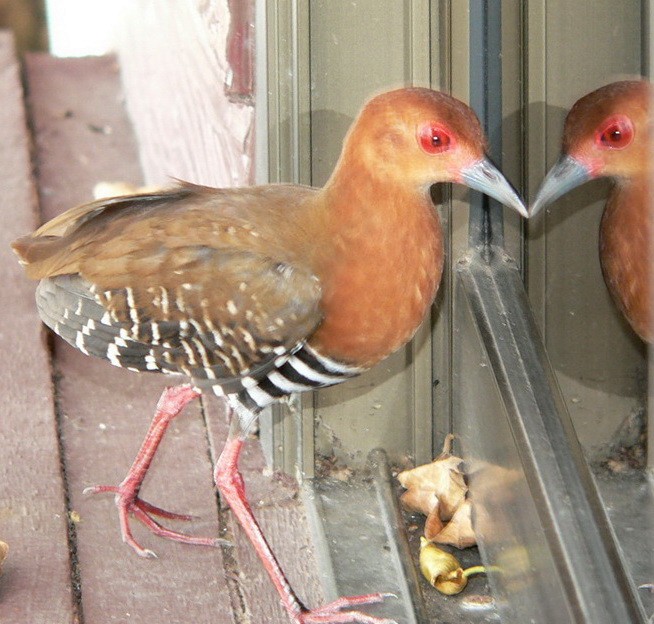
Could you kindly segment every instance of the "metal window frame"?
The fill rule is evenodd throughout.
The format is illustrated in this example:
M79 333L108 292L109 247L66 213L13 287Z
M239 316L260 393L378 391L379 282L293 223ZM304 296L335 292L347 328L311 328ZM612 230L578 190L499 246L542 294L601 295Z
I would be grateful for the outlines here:
M314 184L315 169L312 165L312 144L314 140L311 63L312 50L310 40L312 12L318 12L320 4L302 0L282 0L276 3L258 2L257 16L260 21L257 29L258 45L267 51L258 64L258 96L266 101L266 110L259 111L258 128L268 129L265 140L260 136L257 180L275 182L285 181L303 184ZM290 408L284 405L273 406L272 419L262 419L262 440L266 453L274 467L307 478L314 477L316 451L325 451L324 430L338 426L338 422L324 418L316 419L316 413L327 411L323 406L335 392L355 393L344 389L349 384L343 384L338 387L296 397ZM428 322L420 328L414 341L384 365L394 371L404 370L406 379L399 382L410 387L403 421L413 420L401 427L409 448L402 450L421 463L431 459L434 438L441 438L449 429L449 398L441 422L434 424L432 417L432 353L437 350L433 345L440 342L448 346L446 323L442 320L433 322L438 327L434 332ZM418 44L429 39L429 32L438 22L440 12L434 12L430 0L412 0L395 6L410 34L406 39L403 64L404 82L429 85L439 72L431 69L434 64L433 51ZM389 377L383 368L367 373L367 379ZM347 417L355 420L360 417L356 410L346 404ZM382 427L388 439L395 434L388 423ZM391 410L381 408L382 419L392 417ZM365 465L365 452L357 459L359 467ZM444 379L439 396L448 397L442 389L449 386ZM327 423L325 427L316 426L316 422ZM405 367L405 360L413 364Z
M490 575L496 597L502 597L500 613L506 621L610 623L647 621L630 577L553 372L529 304L519 268L505 251L501 211L491 202L474 197L470 209L469 250L457 264L457 289L460 294L454 316L455 329L478 340L461 340L455 349L454 364L459 383L453 383L455 428L461 431L464 458L473 458L480 470L471 474L471 491L480 510L486 508L494 521L478 517L479 544L486 561L496 566ZM471 31L478 27L471 46L470 83L479 87L471 92L471 99L497 149L495 159L501 159L502 146L497 127L502 125L502 3L471 5ZM486 412L485 427L505 433L500 441L494 434L480 435L475 429L482 419L469 417L470 410L489 398L470 397L470 388L493 387L496 410ZM520 495L510 497L511 487L499 494L500 485L489 480L488 474L512 474L524 486ZM516 534L521 555L515 559ZM502 496L502 509L495 501Z
M583 622L588 624L645 623L646 617L627 574L616 539L601 502L534 321L518 269L501 247L489 244L471 250L458 264L459 285L464 301L455 321L458 330L478 337L476 347L467 350L462 342L455 356L458 370L472 373L465 383L461 378L456 402L462 415L479 405L479 399L471 399L465 387L488 387L488 370L496 387L498 410L485 411L487 435L470 435L474 425L462 423L464 456L488 463L471 476L471 490L477 503L501 514L504 524L482 522L480 545L486 560L500 567L491 575L496 595L511 599L504 607L507 621L560 622ZM511 473L527 482L526 496L512 498L500 493L502 482L489 483L483 472ZM505 552L517 534L521 539L519 563L511 563ZM507 430L511 433L500 441L490 432ZM551 578L554 570L559 584L538 584L544 579ZM504 509L498 510L492 500L501 495Z
M449 244L448 254L450 270L444 277L440 304L454 331L437 333L431 338L435 367L448 365L445 394L432 397L435 415L428 442L453 429L459 436L465 458L474 459L470 488L481 509L485 506L503 520L500 527L480 517L480 548L487 562L499 566L490 576L504 621L563 622L606 624L647 621L625 569L624 562L560 392L523 285L524 252L522 225L517 217L477 195L468 202L466 192L457 187L444 191L443 222ZM526 157L545 163L545 154L533 133L528 144L523 140L525 93L534 86L525 77L539 61L531 56L521 61L527 22L545 9L542 1L527 7L516 0L483 3L442 1L428 3L431 38L438 33L439 45L431 47L431 82L472 103L483 120L494 147L493 158L514 181L527 185ZM282 85L263 94L268 103L267 120L273 120L267 166L271 178L310 183L310 102L301 81L309 81L309 0L283 0L265 10L267 41L268 84ZM267 437L269 453L278 468L313 477L314 434L312 400L309 396L292 418L277 418ZM502 489L502 509L497 508L498 486L488 479L488 474L515 480L516 486ZM332 573L326 584L336 592L331 549L318 547L319 555ZM318 511L313 519L324 544L329 540ZM502 81L502 75L521 75L521 81ZM418 622L425 617L414 603ZM306 497L308 501L317 495L313 488ZM424 10L427 5L418 1L412 4ZM482 423L490 433L479 435ZM487 389L488 395L480 396L479 388ZM501 441L492 432L502 432Z

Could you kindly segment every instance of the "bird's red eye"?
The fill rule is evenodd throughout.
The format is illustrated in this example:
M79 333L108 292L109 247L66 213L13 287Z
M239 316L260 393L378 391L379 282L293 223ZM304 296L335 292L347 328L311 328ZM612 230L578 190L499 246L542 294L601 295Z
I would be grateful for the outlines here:
M419 144L424 151L429 154L437 154L446 151L452 147L455 142L448 131L444 129L442 125L435 123L426 123L418 128L417 136Z
M611 149L622 149L628 146L631 142L634 135L634 130L633 125L629 118L622 116L617 116L609 119L601 126L596 136L596 142L599 147Z

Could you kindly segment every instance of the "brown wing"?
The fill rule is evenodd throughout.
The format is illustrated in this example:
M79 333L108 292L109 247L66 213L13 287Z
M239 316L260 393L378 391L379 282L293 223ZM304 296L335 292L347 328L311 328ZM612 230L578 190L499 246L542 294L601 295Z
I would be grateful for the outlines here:
M77 214L44 227L14 244L17 251L34 276L43 278L36 297L43 321L78 349L127 368L185 374L199 380L207 379L231 392L243 376L257 378L273 367L275 360L299 348L320 322L320 284L311 271L297 263L266 253L249 223L213 211L197 224L198 235L182 227L193 222L175 217L189 213L178 209L189 189L183 189L171 200L172 193L98 202L77 210Z
M226 393L240 390L239 381L245 377L258 379L273 367L275 361L299 348L321 320L319 306L320 290L317 280L308 273L273 260L242 252L218 252L214 250L187 250L187 255L202 256L201 263L209 263L202 280L187 282L192 276L182 268L169 280L151 280L117 289L103 291L78 276L64 275L42 280L37 291L37 303L44 322L71 344L88 354L104 358L113 364L134 370L184 374L197 380L208 380L211 385L220 385Z
M273 185L235 189L213 189L185 183L177 187L159 192L99 200L69 210L45 224L33 233L13 241L12 246L29 277L36 279L62 274L83 273L90 271L104 272L106 282L112 274L120 285L132 255L154 257L153 271L157 266L156 259L162 248L173 249L193 243L215 248L227 248L251 250L295 264L314 246L313 238L302 229L307 216L307 202L315 193L315 189L292 185Z

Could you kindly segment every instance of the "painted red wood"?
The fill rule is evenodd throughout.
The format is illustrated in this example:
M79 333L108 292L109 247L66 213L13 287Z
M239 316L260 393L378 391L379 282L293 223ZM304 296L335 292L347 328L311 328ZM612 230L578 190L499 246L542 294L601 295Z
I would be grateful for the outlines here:
M253 103L254 91L254 62L255 48L254 31L255 27L254 20L255 9L253 0L228 0L228 7L230 15L230 24L226 44L226 58L231 70L225 85L226 92L231 101L236 102Z

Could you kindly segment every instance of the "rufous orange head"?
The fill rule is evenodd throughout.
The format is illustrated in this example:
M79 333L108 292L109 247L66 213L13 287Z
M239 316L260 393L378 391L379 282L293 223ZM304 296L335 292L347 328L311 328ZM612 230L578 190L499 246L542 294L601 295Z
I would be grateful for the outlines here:
M611 83L588 94L576 102L567 116L564 128L561 158L550 170L545 178L529 211L530 217L565 193L588 180L600 177L610 177L618 179L631 179L650 174L653 133L650 111L654 91L649 82L636 80Z
M410 186L426 194L430 186L439 182L457 182L487 194L526 216L524 205L510 184L485 155L486 140L479 121L472 109L462 102L446 94L424 88L405 88L384 93L373 98L365 105L346 136L341 161L336 168L334 176L346 169L351 171L354 162L359 170L363 168L370 176L403 186Z

